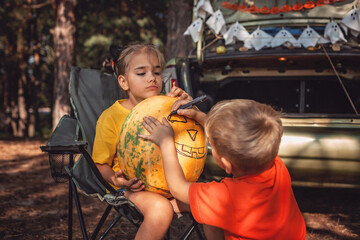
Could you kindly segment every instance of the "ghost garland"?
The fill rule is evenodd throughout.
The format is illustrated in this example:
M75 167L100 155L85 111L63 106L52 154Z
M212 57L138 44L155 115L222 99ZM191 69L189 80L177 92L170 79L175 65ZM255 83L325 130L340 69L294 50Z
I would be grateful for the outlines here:
M195 9L196 20L190 24L184 34L185 35L191 35L193 42L198 42L200 33L205 23L208 28L213 32L216 37L222 36L225 41L225 45L231 45L236 43L236 41L242 41L247 49L254 49L257 51L264 48L275 48L281 46L292 48L298 48L303 47L305 48L314 47L318 44L324 44L329 43L334 44L348 42L344 35L349 35L349 33L356 37L360 35L360 10L355 6L346 14L339 24L333 21L333 19L326 25L323 37L308 25L303 31L297 39L287 30L283 27L274 37L262 30L261 30L260 26L250 34L238 21L234 23L226 30L226 23L222 13L220 10L214 11L209 0L200 0Z

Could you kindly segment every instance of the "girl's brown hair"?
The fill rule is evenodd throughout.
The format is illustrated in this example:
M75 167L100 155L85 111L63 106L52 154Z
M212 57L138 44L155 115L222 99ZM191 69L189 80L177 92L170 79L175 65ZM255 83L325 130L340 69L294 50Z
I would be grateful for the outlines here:
M283 131L280 112L275 111L271 106L259 103L252 100L236 99L218 102L208 113L205 125L205 131L211 139L214 146L219 155L226 157L238 168L247 173L252 174L259 173L265 170L269 164L273 161L278 153L280 143Z
M117 76L126 74L126 71L133 56L138 53L142 51L144 51L149 54L153 53L156 54L160 64L161 70L163 70L165 63L164 57L163 55L155 45L151 44L133 44L124 48L117 59L114 59L114 70Z

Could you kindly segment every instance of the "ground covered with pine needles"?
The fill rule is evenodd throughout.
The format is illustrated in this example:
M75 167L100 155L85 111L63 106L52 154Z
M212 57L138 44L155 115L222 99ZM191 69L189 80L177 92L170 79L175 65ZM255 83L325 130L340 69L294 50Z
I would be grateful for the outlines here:
M51 176L47 155L41 152L40 147L47 141L37 140L0 140L0 239L67 239L68 229L67 225L68 183L55 183ZM294 187L294 192L307 226L307 240L360 239L360 189L310 188ZM100 202L97 198L87 197L80 194L84 217L89 237L106 207L105 203ZM117 224L106 239L133 239L137 229L125 219ZM172 240L176 238L189 223L189 217L185 215L180 218L174 217L170 232ZM83 239L74 206L73 219L73 239ZM193 233L189 239L198 239L197 235ZM108 219L112 219L115 215L111 212Z

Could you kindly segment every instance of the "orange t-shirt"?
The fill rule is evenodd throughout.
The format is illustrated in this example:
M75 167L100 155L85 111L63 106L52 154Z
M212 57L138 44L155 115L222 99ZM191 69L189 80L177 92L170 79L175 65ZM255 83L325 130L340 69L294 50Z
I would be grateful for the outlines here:
M224 230L225 239L253 239L300 240L304 240L306 236L306 228L304 220L298 206L292 190L290 176L287 169L280 158L277 156L272 167L258 175L253 175L236 178L226 178L220 182L200 183L192 183L189 190L190 205L192 214L197 222L217 227Z

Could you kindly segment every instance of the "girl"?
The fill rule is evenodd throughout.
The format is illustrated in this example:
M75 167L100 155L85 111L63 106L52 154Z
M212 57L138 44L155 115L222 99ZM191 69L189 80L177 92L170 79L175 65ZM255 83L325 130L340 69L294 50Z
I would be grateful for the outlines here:
M114 65L114 70L117 76L119 84L123 90L127 92L129 98L119 100L103 112L99 118L97 124L92 157L103 177L107 181L117 189L122 188L128 189L125 194L140 210L144 216L144 220L137 232L135 239L163 239L173 218L174 209L169 200L159 194L143 191L144 186L141 181L135 178L128 180L125 179L120 169L116 155L118 141L122 125L130 110L143 100L149 97L159 95L162 89L162 81L161 74L165 64L163 56L160 52L154 45L146 44L137 44L129 46L123 50ZM179 98L181 100L192 98L179 88L175 87L166 95Z

